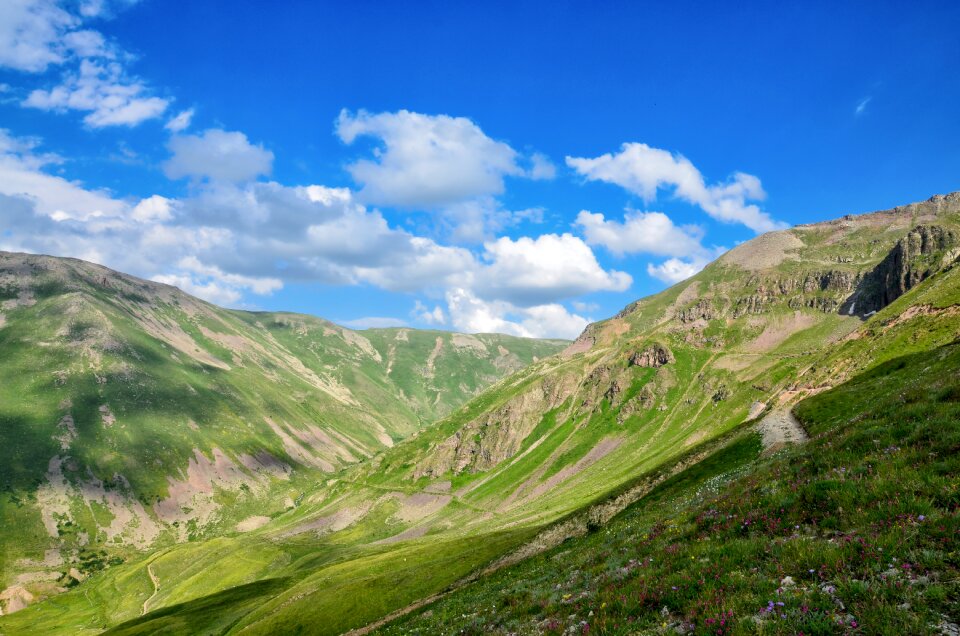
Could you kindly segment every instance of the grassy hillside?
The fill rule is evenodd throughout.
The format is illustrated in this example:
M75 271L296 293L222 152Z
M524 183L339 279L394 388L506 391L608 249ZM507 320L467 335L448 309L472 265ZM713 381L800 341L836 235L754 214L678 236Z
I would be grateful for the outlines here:
M563 347L565 342L399 329L355 332L309 316L223 310L191 297L174 288L133 278L82 261L1 253L0 266L0 512L4 521L0 537L0 608L8 613L44 596L70 588L107 565L177 542L256 528L286 510L296 508L306 493L321 492L330 474L390 446L459 405L502 376Z
M737 247L688 281L635 303L610 320L592 325L565 352L536 362L503 379L438 422L359 463L340 469L316 489L304 491L295 508L280 512L252 531L176 546L109 568L72 591L0 622L10 634L38 624L51 633L93 633L107 627L134 633L195 623L209 625L209 633L336 633L370 624L388 614L479 577L478 594L492 594L512 580L503 568L515 563L516 586L545 577L558 566L539 554L563 554L564 540L582 546L569 560L590 559L626 507L649 522L679 508L678 519L734 482L740 484L724 510L765 491L778 460L758 458L804 436L792 422L791 407L806 398L814 404L846 389L828 390L907 354L923 355L951 344L960 330L960 267L960 195L951 195L891 210L768 234ZM580 609L562 614L581 591L570 587L549 604L541 596L517 594L515 616L465 589L438 604L434 617L463 615L456 625L525 632L583 628ZM649 544L698 564L709 533L753 531L770 520L743 510L744 530L717 517L711 525L623 535L624 542L677 541ZM698 607L700 617L722 606L740 619L752 596L737 605L671 597L670 592L704 588L697 578L650 598L671 601L661 622L674 629ZM824 415L808 415L803 406L796 411L816 437L837 422ZM624 615L603 628L632 634L626 619L637 614L632 601L622 601ZM832 485L818 495L814 507L847 506ZM746 561L767 541L758 535L750 545L728 542ZM410 627L430 634L440 623L424 613ZM729 617L715 614L711 633L728 628ZM793 531L823 525L825 518L812 516ZM937 368L942 375L957 361L951 352ZM621 557L601 550L597 558L619 564ZM781 496L785 519L803 509L796 501L789 512ZM519 623L522 611L544 623ZM808 447L824 455L819 436ZM657 577L672 580L668 570L655 569ZM754 594L766 594L758 574ZM500 614L515 623L491 623ZM576 579L585 570L563 570ZM754 572L736 574L752 581Z
M713 455L660 486L603 528L474 584L380 631L386 634L594 633L785 634L898 634L949 633L960 603L960 481L960 343L892 359L832 389L801 401L794 410L813 439L807 445L789 448L769 458L760 458L758 434L740 435Z

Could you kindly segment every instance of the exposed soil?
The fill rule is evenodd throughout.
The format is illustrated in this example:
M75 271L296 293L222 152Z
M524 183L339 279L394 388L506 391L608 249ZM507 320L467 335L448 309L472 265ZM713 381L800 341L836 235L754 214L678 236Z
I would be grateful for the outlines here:
M772 411L762 419L758 426L763 438L762 442L766 453L773 453L789 444L798 444L807 441L809 437L798 420L789 409L778 408Z
M763 234L734 248L722 256L719 260L724 263L736 265L746 270L753 271L771 268L794 256L792 253L804 246L804 242L791 229Z
M237 532L249 532L264 526L270 521L270 517L264 516L251 516L237 523L236 528Z
M796 333L811 327L817 322L814 316L797 311L791 316L777 319L769 323L761 334L754 340L745 346L745 351L753 353L768 352L775 348Z

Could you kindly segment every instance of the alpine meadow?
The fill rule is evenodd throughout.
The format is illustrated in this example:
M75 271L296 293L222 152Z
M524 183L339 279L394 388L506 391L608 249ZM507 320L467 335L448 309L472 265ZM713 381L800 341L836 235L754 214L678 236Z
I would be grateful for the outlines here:
M646 3L196 3L153 0L8 0L0 15L0 635L261 635L960 635L960 205L959 8L951 3L680 3L672 8Z

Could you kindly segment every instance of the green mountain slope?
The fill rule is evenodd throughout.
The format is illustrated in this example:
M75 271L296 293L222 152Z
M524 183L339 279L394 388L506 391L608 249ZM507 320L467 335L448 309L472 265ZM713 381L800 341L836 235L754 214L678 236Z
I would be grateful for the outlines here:
M0 252L0 501L4 529L0 533L0 608L8 613L35 599L73 585L104 566L153 548L236 530L250 530L298 504L304 493L316 491L330 474L390 446L453 409L497 379L565 346L566 342L395 329L355 332L310 316L222 310L170 287L126 276L82 261Z
M787 449L768 459L759 457L760 437L748 429L713 454L655 489L602 529L478 582L378 632L386 634L560 634L565 633L648 634L955 634L960 594L960 560L957 555L960 520L960 343L892 359L831 390L803 400L794 410L813 439L805 446Z
M704 496L743 471L767 470L755 460L761 446L769 454L805 437L790 408L810 396L843 395L824 392L892 359L949 345L960 331L960 268L960 193L894 209L763 235L732 250L690 280L631 305L615 317L593 325L563 353L539 361L498 382L436 424L358 464L347 467L257 530L176 546L105 570L69 593L16 614L0 627L14 633L30 624L54 633L93 633L110 626L118 633L148 633L163 626L176 633L188 624L217 633L337 633L360 627L473 579L490 595L487 578L499 569L558 548L566 539L594 541L625 508L643 511L668 488L670 505ZM666 623L688 617L689 605L668 606ZM480 606L466 612L469 600L447 600L472 620ZM423 627L420 633L433 633L429 616L421 617ZM522 606L537 615L539 599ZM804 422L817 434L815 419L805 416ZM835 505L828 488L824 505ZM471 628L466 618L456 628Z

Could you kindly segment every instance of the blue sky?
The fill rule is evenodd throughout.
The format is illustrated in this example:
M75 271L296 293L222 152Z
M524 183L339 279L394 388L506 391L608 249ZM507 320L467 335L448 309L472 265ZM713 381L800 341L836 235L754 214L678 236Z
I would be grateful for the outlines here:
M955 3L672 3L457 3L165 2L158 0L6 0L0 11L0 248L75 256L178 286L223 305L308 312L354 326L394 324L573 338L583 326L695 272L723 249L768 230L903 204L960 188L960 6Z

